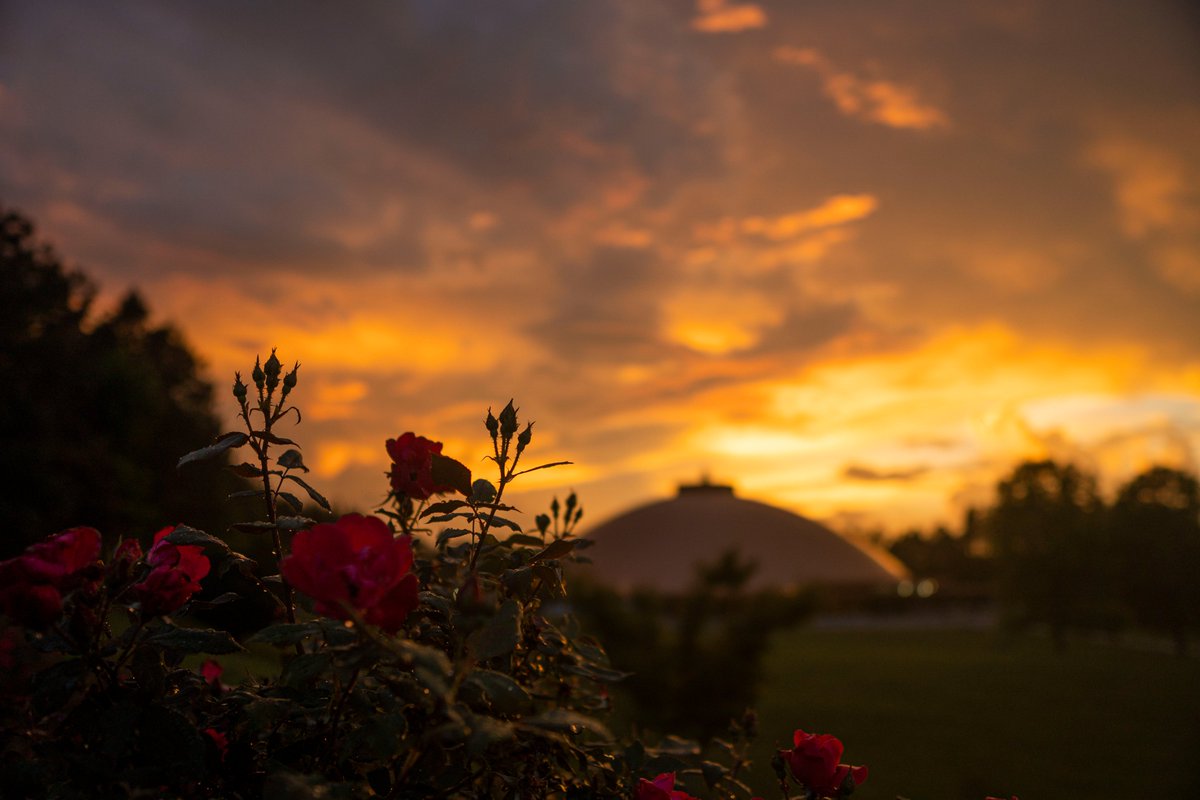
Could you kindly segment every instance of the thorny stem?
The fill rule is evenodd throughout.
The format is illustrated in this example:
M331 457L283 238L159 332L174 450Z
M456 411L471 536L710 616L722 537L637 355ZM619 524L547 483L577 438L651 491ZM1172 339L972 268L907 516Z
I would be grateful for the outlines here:
M114 682L119 678L119 672L137 644L141 632L144 626L145 622L139 614L137 623L128 643L123 651L115 661L112 668L112 674Z
M269 443L264 435L261 445L252 437L251 441L252 447L259 458L265 505L268 519L272 526L273 553L276 560L276 568L279 569L283 558L283 548L281 536L277 524L277 517L275 500L270 483L268 455ZM291 586L280 571L280 578L283 590L288 623L295 623L295 604ZM270 435L273 419L264 413L264 434ZM243 415L253 437L255 432L247 415Z
M478 540L472 553L468 568L469 573L475 573L478 556L482 549L484 540L494 521L505 489L513 478L521 455L519 450L506 474L505 465L508 449L508 440L505 440L503 448L497 462L500 468L500 479L490 512L478 535Z
M341 714L360 675L360 668L355 668L344 689L337 698L331 710L329 726L326 742L326 752L329 757L333 757Z

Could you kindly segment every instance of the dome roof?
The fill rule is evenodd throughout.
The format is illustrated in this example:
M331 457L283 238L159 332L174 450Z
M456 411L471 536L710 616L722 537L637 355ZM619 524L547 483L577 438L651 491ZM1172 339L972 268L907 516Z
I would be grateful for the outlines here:
M731 548L758 567L749 580L749 588L796 588L807 585L876 586L893 584L907 574L902 565L888 554L856 545L815 521L777 507L736 497L731 486L703 484L680 487L676 498L643 505L609 520L585 534L597 543L585 552L593 562L586 574L616 589L651 588L667 592L682 592L692 583L698 564L714 562Z

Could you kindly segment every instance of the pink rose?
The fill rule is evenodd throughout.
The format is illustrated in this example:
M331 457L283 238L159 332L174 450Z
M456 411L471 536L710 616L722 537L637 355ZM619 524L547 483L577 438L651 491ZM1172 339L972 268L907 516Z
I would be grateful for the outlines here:
M318 613L341 619L349 618L347 605L359 611L366 622L376 625L393 634L418 602L418 580L411 572L413 557L411 543L407 537L395 538L385 524L376 517L348 514L333 523L322 524L296 534L292 542L292 553L282 561L281 571L292 586L316 600L314 607Z
M166 537L176 528L172 526L161 530L154 536L154 544L146 555L146 560L151 569L145 578L132 588L140 601L143 615L150 616L170 613L181 607L197 592L202 588L200 582L210 571L210 562L202 553L202 547L195 545L175 545L166 541Z
M675 772L658 774L652 781L643 778L639 780L635 790L635 800L696 800L698 799L681 790L675 790Z
M840 794L847 778L851 778L855 786L867 780L868 771L866 766L851 766L839 763L844 750L843 745L837 738L829 734L810 734L798 729L794 733L794 749L779 751L795 779L821 797Z
M407 431L397 439L387 439L386 449L392 461L392 467L389 476L393 490L397 495L404 495L417 500L425 499L435 494L455 491L452 486L434 484L432 472L433 455L441 453L443 445Z
M43 542L28 547L22 555L0 562L0 610L14 622L25 627L43 629L53 623L62 614L62 596L87 581L90 567L98 560L100 548L100 535L94 528L78 527L60 533Z

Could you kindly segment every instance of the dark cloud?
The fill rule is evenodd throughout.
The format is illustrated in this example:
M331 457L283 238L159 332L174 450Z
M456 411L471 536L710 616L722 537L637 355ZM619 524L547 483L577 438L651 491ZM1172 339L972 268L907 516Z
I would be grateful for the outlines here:
M859 481L877 481L902 482L916 480L929 472L929 467L919 466L904 469L890 470L882 470L859 464L849 464L842 468L841 474L843 478Z
M1196 17L1184 3L1065 2L761 3L763 25L731 24L718 36L696 30L692 2L420 1L379 4L182 2L99 4L75 1L0 6L0 197L30 213L62 251L109 281L160 287L159 304L185 309L196 336L225 336L218 351L269 346L276 331L346 337L396 363L323 368L367 386L357 417L315 423L319 434L344 445L345 483L366 478L360 430L406 417L468 427L468 409L519 395L551 425L571 426L579 414L607 433L573 430L560 441L609 464L631 451L671 448L701 418L748 425L762 412L763 383L798 380L814 364L916 353L943 333L991 326L1071 352L1130 347L1186 376L1197 358L1200 231L1200 46ZM837 198L858 199L858 213L776 233L769 224L803 217ZM902 480L906 474L850 464L840 455L827 472L853 481ZM178 295L210 290L263 323L222 333L234 311ZM450 365L413 358L442 346Z

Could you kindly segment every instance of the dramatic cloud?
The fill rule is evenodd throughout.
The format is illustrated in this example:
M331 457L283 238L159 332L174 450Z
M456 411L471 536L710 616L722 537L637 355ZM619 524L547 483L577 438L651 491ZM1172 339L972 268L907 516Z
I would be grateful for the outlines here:
M99 278L108 297L137 284L157 314L179 322L221 385L274 346L301 363L305 455L325 490L345 505L367 507L383 498L384 439L411 429L436 438L475 469L486 469L482 414L514 397L537 423L535 451L576 465L533 474L516 501L533 512L553 493L579 489L594 519L708 473L760 498L856 525L902 526L955 517L966 503L985 501L997 477L1024 456L1068 457L1104 471L1108 485L1151 461L1195 464L1200 393L1200 152L1200 47L1183 4L1077 0L993 3L593 2L403 2L368 7L230 2L101 6L81 1L6 5L0 30L0 198L28 213L63 253Z
M949 122L942 111L918 98L916 90L884 79L863 77L850 72L839 70L816 49L785 47L775 49L775 58L782 63L811 68L821 78L824 92L836 105L838 109L846 115L896 128L909 128L921 130L946 126Z
M762 27L767 24L767 17L761 6L751 3L729 3L725 0L697 0L697 15L692 22L692 28L705 33L734 33Z

